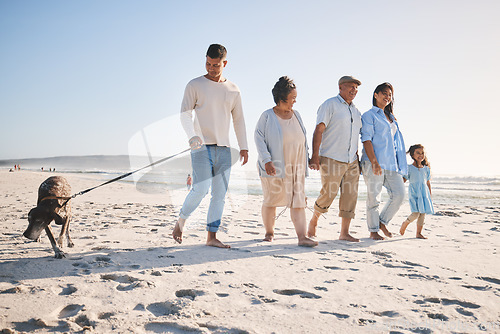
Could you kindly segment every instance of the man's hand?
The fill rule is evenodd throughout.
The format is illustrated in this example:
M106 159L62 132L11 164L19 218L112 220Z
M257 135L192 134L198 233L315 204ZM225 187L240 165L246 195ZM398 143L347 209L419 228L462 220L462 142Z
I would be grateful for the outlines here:
M202 144L202 141L200 137L196 136L194 136L189 140L189 144L192 151L193 150L201 148Z
M276 171L274 165L272 161L265 163L265 169L267 174L271 176L275 176L276 175Z
M245 165L248 161L248 150L240 150L240 161L242 161L242 165Z
M320 163L319 162L319 156L315 156L313 155L309 161L309 168L315 170L319 170Z

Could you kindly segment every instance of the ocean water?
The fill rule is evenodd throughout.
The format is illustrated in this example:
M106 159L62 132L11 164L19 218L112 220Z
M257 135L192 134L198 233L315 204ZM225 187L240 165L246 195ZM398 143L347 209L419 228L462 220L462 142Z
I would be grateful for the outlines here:
M88 157L64 157L40 159L26 159L15 162L10 160L0 161L0 168L11 168L18 163L25 170L40 171L42 165L49 176L49 168L56 168L56 174L73 173L79 173L84 177L91 174L93 179L104 182L124 174L141 168L156 160L147 157L131 156L92 156ZM487 206L500 208L500 176L481 176L433 175L431 182L434 203L438 205L463 206ZM191 172L190 159L188 153L157 166L142 170L118 182L133 183L140 192L160 194L179 189L186 189L186 182L187 174ZM262 191L258 171L248 166L242 167L237 163L232 167L229 189L229 193L251 195L262 195ZM310 170L310 174L306 181L305 190L308 198L316 198L319 194L321 183L319 172ZM361 176L358 193L360 201L366 199L366 187ZM387 198L385 191L383 191L382 200Z

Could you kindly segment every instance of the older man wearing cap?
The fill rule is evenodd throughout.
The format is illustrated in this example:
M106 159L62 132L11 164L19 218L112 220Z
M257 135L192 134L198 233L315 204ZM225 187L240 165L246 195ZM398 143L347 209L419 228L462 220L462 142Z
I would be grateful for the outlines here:
M351 76L342 76L339 81L339 95L327 100L318 108L316 126L313 136L313 152L309 164L310 169L319 170L321 174L322 188L320 194L315 203L313 216L309 224L308 237L316 236L316 229L319 217L328 211L340 188L339 212L342 222L339 239L356 242L360 241L349 234L349 228L351 220L354 216L358 193L358 183L360 174L357 151L360 132L362 126L361 114L352 102L356 95L361 81Z

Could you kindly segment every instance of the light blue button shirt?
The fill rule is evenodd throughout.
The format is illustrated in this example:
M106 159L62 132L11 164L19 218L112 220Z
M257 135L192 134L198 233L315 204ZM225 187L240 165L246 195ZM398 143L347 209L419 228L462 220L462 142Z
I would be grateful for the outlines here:
M361 142L371 141L372 143L377 160L382 169L391 171L395 171L402 175L406 175L408 169L406 159L406 151L404 141L397 122L393 117L393 121L397 128L396 135L392 136L390 123L387 119L383 110L374 106L362 115ZM369 160L363 147L362 161Z
M321 156L333 159L342 162L351 163L357 160L357 154L360 130L362 125L361 118L361 114L353 103L349 104L339 95L326 100L319 108L317 114L317 119L316 124L324 123L326 127L323 133L319 154Z

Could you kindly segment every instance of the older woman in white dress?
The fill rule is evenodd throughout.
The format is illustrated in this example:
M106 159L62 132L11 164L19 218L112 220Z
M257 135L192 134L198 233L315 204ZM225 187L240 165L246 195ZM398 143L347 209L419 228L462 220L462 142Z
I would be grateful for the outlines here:
M274 227L277 207L285 207L290 208L290 215L296 231L299 246L315 247L317 242L307 237L307 225L305 213L306 202L304 185L307 172L308 149L305 128L298 112L292 109L297 97L296 87L292 80L286 76L279 79L272 91L276 106L263 112L257 124L254 137L258 153L258 166L264 197L262 208L262 217L266 232L264 241L274 241Z

